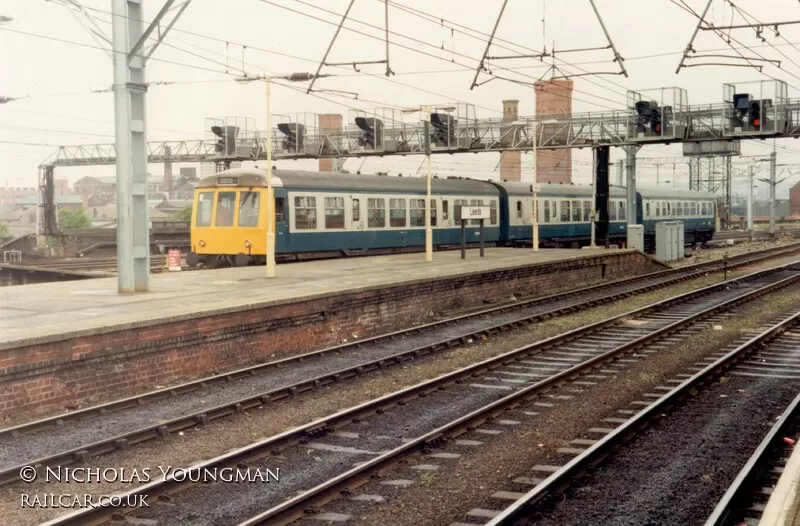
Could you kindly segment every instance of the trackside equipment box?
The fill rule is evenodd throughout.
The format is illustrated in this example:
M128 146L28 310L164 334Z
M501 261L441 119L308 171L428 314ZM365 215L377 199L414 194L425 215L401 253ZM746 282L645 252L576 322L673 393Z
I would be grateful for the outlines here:
M683 222L677 221L667 221L656 223L656 244L656 259L663 261L676 261L684 258L684 226Z

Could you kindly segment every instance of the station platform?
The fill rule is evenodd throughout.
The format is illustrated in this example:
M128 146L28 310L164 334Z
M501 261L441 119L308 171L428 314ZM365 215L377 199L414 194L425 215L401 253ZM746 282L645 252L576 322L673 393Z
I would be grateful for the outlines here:
M800 526L800 448L796 445L769 499L760 519L759 524L763 526Z
M527 249L487 248L482 259L476 250L467 251L467 259L461 260L459 251L436 252L432 263L425 263L423 253L327 260L277 265L276 278L267 279L265 266L151 274L150 291L145 293L118 294L116 277L0 288L0 350L46 341L67 336L85 335L116 328L127 328L268 306L280 301L314 298L325 295L469 274L488 270L509 269L526 265L584 258L591 255L606 256L613 252L633 252L621 250L604 250L543 249L535 253Z
M663 270L665 266L636 251L604 248L590 250L501 248L492 247L480 259L478 249L469 249L463 261L459 251L434 252L433 262L427 264L424 253L316 261L278 265L275 279L267 279L265 266L152 274L149 292L118 294L116 277L0 288L0 419L23 411L50 413L202 377L433 321L434 316L520 297L542 296L602 282Z

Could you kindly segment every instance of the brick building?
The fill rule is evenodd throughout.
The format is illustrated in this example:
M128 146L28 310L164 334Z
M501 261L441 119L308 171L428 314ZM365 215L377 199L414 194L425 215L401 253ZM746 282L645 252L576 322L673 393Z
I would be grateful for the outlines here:
M789 191L790 215L800 215L800 182L791 187Z
M24 199L32 197L35 201L37 193L37 187L10 187L7 182L6 186L0 187L0 206L4 206L8 208L12 207ZM69 182L65 179L54 179L54 188L55 196L63 196L69 194Z
M510 181L521 182L521 152L517 151L505 151L501 153L500 166L500 179L504 181ZM511 139L508 135L510 128L512 122L518 119L518 100L502 100L503 108L503 121L504 125L502 129L506 143L510 145ZM542 180L539 175L538 180Z
M535 82L536 104L536 115L539 120L546 120L572 114L572 101L573 81L569 80L550 80ZM572 149L566 148L558 150L545 150L537 151L538 169L537 178L539 182L568 184L572 182Z

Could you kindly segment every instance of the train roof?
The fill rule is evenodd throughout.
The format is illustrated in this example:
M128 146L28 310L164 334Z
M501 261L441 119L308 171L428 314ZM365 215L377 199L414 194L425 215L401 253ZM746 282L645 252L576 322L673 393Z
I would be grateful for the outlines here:
M273 170L273 186L277 188L298 189L391 192L426 191L426 177L409 177L366 175L341 173L286 170ZM468 179L450 179L432 178L432 191L437 193L498 195L498 190L490 182ZM238 177L236 186L257 187L266 187L267 171L259 168L238 168L219 173L202 179L197 187L217 187L220 177Z
M675 188L639 188L638 191L643 198L652 199L702 199L713 200L717 197L714 193Z
M592 189L591 185L560 184L550 183L540 183L540 194L548 196L563 197L592 197ZM522 195L523 196L531 196L531 183L511 182L502 182L497 184L506 189L509 195L514 196ZM615 197L623 197L627 194L625 187L610 186L610 194Z

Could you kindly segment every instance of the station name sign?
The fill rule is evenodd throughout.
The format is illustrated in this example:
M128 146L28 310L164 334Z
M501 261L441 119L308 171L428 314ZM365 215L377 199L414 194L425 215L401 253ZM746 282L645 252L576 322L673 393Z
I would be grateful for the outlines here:
M486 206L467 206L461 205L455 207L455 220L457 221L473 219L490 219L490 207Z

